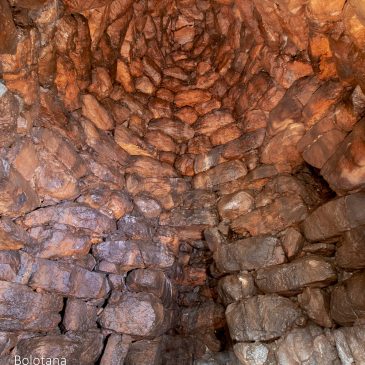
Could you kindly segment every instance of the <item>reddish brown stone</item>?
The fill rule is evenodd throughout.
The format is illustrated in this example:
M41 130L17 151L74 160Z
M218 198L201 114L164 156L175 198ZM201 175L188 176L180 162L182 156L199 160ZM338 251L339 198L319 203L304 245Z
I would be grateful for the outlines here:
M129 173L135 173L142 176L147 177L176 177L176 173L174 169L169 165L165 163L161 163L158 161L150 157L146 157L138 156L133 159L130 166L125 170Z
M200 173L193 178L193 184L194 188L211 188L217 185L232 181L242 177L247 174L247 170L245 166L242 162L238 161L232 161L223 163L207 171Z
M112 85L112 81L107 69L102 67L98 67L92 71L92 82L88 89L89 91L90 92L96 94L99 100L101 100L109 96L112 91L113 87Z
M231 220L236 218L241 215L245 214L252 210L254 206L254 198L248 193L244 191L241 191L234 194L226 195L218 201L218 210L220 215L222 219L227 219Z
M173 102L174 100L174 95L171 91L166 89L161 88L157 90L156 95L159 99L165 100L169 102Z
M230 304L255 295L257 291L254 282L252 275L248 273L241 273L236 275L228 275L219 280L218 285L218 292L220 297L223 301L226 306Z
M201 209L197 209L191 210L185 209L181 210L179 209L175 209L168 213L162 213L160 219L160 224L164 226L165 225L176 227L190 226L197 225L204 225L213 226L218 223L218 219L217 214L213 210Z
M208 301L197 307L184 308L181 318L181 325L184 333L195 333L200 330L207 329L218 329L224 327L224 309L221 305L217 304L212 301Z
M33 273L29 283L32 288L56 293L61 295L85 299L96 299L105 298L109 292L110 288L105 275L97 272L92 272L78 266L67 264L62 262L52 261L44 259L37 259L33 268Z
M193 138L188 141L188 152L194 154L204 154L208 152L209 152L212 147L209 137L204 135L200 135Z
M167 119L163 118L164 119L152 120L149 124L149 129L153 131L159 131L164 133L168 135L174 139L179 142L187 141L194 137L194 132L192 128L188 125L184 123L180 122L176 120Z
M213 146L225 144L240 137L242 133L242 132L238 126L234 123L228 125L217 130L210 135L210 140Z
M327 327L332 328L333 324L332 320L329 314L329 298L321 289L317 288L306 288L303 293L298 296L298 300L301 307L306 311L308 315L312 320L318 324L323 327Z
M255 282L259 289L266 293L275 293L288 294L302 291L304 287L315 287L319 288L327 286L336 281L337 275L332 264L321 257L313 256L306 256L306 257L298 259L289 263L265 268L258 270Z
M332 189L342 195L348 191L362 188L364 184L365 164L364 160L365 142L364 138L365 124L365 120L363 119L356 124L352 132L346 137L323 167L321 171L322 176L328 181Z
M170 152L176 152L177 148L176 142L168 135L158 130L153 130L146 133L145 138L146 142L153 146L157 149L161 151Z
M81 204L67 202L58 205L42 208L28 214L24 218L23 223L28 227L34 227L46 224L66 224L78 228L92 231L95 233L100 234L113 231L115 230L115 222L110 218L91 208Z
M175 164L174 165L176 169L181 175L186 176L194 176L195 172L194 171L194 159L193 155L190 155L187 154L180 156L175 160Z
M0 201L0 211L2 215L14 217L30 211L39 206L39 200L38 196L31 186L16 170L9 166L6 160L0 165L0 182L1 186Z
M308 9L309 13L313 19L320 23L323 22L335 21L335 20L339 19L343 7L345 2L344 0L333 0L329 2L328 7L323 5L319 0L311 0L308 5Z
M320 327L309 324L304 328L296 328L294 329L284 336L283 340L277 348L277 356L284 360L284 361L293 362L297 356L305 356L308 360L324 364L333 364L340 361L337 351L338 347L333 344L332 339L333 337L328 338L325 331L324 333ZM340 354L343 349L340 349ZM307 345L302 346L303 343Z
M363 246L365 242L364 240L365 230L363 226L345 232L340 243L337 245L336 256L336 263L341 267L347 269L360 269L365 267L365 259Z
M117 365L124 362L128 352L132 339L130 336L126 335L111 334L108 339L103 355L100 362L101 365Z
M182 121L190 125L195 123L198 118L198 116L194 109L190 107L186 107L179 109L174 115Z
M304 237L295 229L291 227L289 227L285 232L285 233L282 239L282 245L286 255L289 259L291 259L297 255L299 253L303 246L304 242Z
M164 76L167 76L175 78L182 81L186 81L188 79L188 75L182 69L178 67L173 67L169 68L166 68L163 70Z
M130 93L134 92L135 90L133 80L130 74L128 66L123 61L119 59L117 65L116 81L120 82L125 90L126 91Z
M30 248L29 250L38 257L43 258L52 259L68 257L72 256L77 257L86 256L90 250L92 244L98 241L94 239L91 236L82 230L74 229L65 225L58 225L57 228L50 229L50 228L37 227L30 230L31 237L39 242L39 246Z
M172 295L172 285L170 281L163 272L155 270L144 270L138 269L133 271L128 275L126 283L129 289L134 292L147 292L153 294L162 300L165 305L169 305L171 303Z
M195 157L194 168L195 173L198 173L209 170L209 169L227 161L226 159L222 157L222 149L221 147L212 148L209 152L201 154Z
M215 252L214 256L217 267L222 273L229 273L246 270L253 270L280 264L285 263L285 256L279 240L273 237L256 237L237 241L220 246Z
M0 219L0 250L18 250L26 246L31 245L32 241L31 237L19 226L13 223L11 219L4 217Z
M45 294L37 293L25 285L0 281L1 303L1 312L2 320L0 324L1 331L32 331L47 332L56 329L58 324L61 320L60 312L63 306L62 297L54 294Z
M151 79L156 86L158 86L161 82L161 74L159 69L157 65L150 58L146 57L144 57L142 61L145 74Z
M218 129L234 122L234 120L231 114L227 112L223 111L214 111L214 112L207 114L194 124L194 128L197 134L202 134L210 136L214 132L218 130Z
M175 97L175 101L174 101L177 107L192 106L194 106L198 104L206 102L211 99L211 95L209 92L195 89L197 90L180 91L182 92L177 93Z
M278 134L270 140L270 141L265 147L262 153L261 162L267 164L288 164L293 167L297 166L302 163L302 158L298 150L297 145L298 141L301 139L305 132L304 126L299 123L295 123L289 125L285 131Z
M137 90L143 93L150 95L154 94L155 90L155 88L151 81L150 81L148 77L144 76L141 77L136 79L135 85L136 89Z
M49 197L61 200L75 198L79 193L79 189L77 179L66 169L62 163L61 163L50 154L42 150L39 154L39 161L40 165L35 174L35 181L37 189L39 195L45 198L49 198Z
M15 25L12 16L11 10L7 1L5 0L1 0L0 5L0 22L2 25L2 30L0 40L0 53L3 54L5 53L10 54L14 54L16 50L17 40L17 34Z
M102 313L100 318L100 322L103 327L114 330L119 333L124 333L137 336L156 336L166 331L169 325L168 316L160 300L152 294L142 293L125 293L120 296L109 303Z
M124 149L127 153L131 155L144 156L149 156L151 157L156 155L155 151L146 143L139 137L127 128L122 125L120 125L115 128L114 135L114 139L119 146Z
M259 129L252 132L244 134L243 136L226 144L222 153L223 157L229 160L234 159L239 159L244 157L246 152L255 149L259 148L262 144L264 140L265 136L265 129Z
M84 162L80 157L77 151L69 141L68 141L59 134L47 129L41 128L34 131L34 134L48 151L59 161L66 166L73 176L77 178L85 176L88 170ZM20 151L14 163L15 167L19 166L18 171L26 178L29 174L25 174L20 171L20 166L22 166L22 171L26 168L24 165L30 166L35 169L37 164L35 155L34 158L31 146L28 146L24 151ZM25 163L22 157L27 158L27 163Z
M0 145L5 147L11 145L15 139L15 135L17 123L17 120L19 116L19 104L17 100L13 94L9 92L5 85L4 86L1 82L0 87L0 107L2 111L2 115L0 117L0 128L1 134L0 141Z
M276 199L273 203L252 211L237 218L232 222L231 226L234 231L240 234L248 232L253 236L271 233L280 231L293 224L301 221L305 219L307 215L307 208L300 197L294 194Z
M84 332L97 327L96 321L97 319L97 312L98 308L96 306L90 305L83 301L79 299L68 299L65 311L65 315L63 320L63 324L67 331L75 331Z
M303 232L306 238L311 241L319 241L334 237L339 236L341 233L364 224L365 217L362 209L358 209L364 204L365 195L362 193L358 193L330 201L316 209L316 210L309 215L303 223Z
M152 114L155 119L162 118L171 118L172 116L171 104L167 101L162 99L154 98L152 99L151 99L148 105L149 109L152 113Z
M323 120L318 123L304 135L298 144L298 148L306 162L317 168L321 169L327 161L335 152L339 145L344 139L346 134L333 126L329 126L327 120Z
M182 179L172 178L152 177L148 178L142 178L133 176L127 177L126 185L127 189L131 194L135 195L142 192L148 193L151 196L158 200L161 205L166 209L170 209L177 205L178 200L177 196L187 191L188 187L186 182Z
M207 101L200 103L199 104L195 106L195 109L200 116L204 115L214 110L219 109L222 105L221 101L220 101L217 99L211 99Z
M301 311L289 299L274 295L260 295L231 304L227 307L226 314L227 322L231 337L237 341L255 341L275 339L281 336L299 320L301 316ZM275 313L275 321L270 320L272 314Z
M138 197L134 199L134 202L138 208L146 218L158 218L161 212L161 208L158 202L153 199L152 199L145 197Z
M88 94L83 96L82 101L83 102L82 111L83 115L91 121L100 129L104 130L108 130L113 129L114 125L114 121L107 111L92 95Z
M360 321L364 319L364 294L365 276L364 272L358 272L341 284L335 287L331 295L331 306L330 313L335 322L341 325L346 326L352 325L356 321Z
M41 359L42 357L48 361L48 359L60 359L60 363L63 361L69 364L78 363L88 365L94 364L100 356L103 349L103 335L98 332L89 331L81 334L69 333L65 335L50 335L39 337L26 338L19 342L17 347L16 352L20 358L24 358Z
M339 101L343 93L343 87L341 84L331 81L329 81L323 85L315 92L306 105L303 110L303 117L304 123L307 127L311 127L328 113L329 109L335 104Z
M89 0L85 2L84 2L77 0L66 0L65 3L67 7L67 9L71 12L80 12L80 11L99 7L103 6L109 3L111 1L107 0Z
M149 364L153 365L157 365L161 359L163 348L161 341L161 337L153 340L146 340L136 341L131 344L127 355L125 361L125 365L132 365L136 364L145 365Z
M195 36L195 28L191 26L187 26L185 27L180 29L174 32L174 40L178 43L182 45L183 45L192 41L194 41L193 40Z

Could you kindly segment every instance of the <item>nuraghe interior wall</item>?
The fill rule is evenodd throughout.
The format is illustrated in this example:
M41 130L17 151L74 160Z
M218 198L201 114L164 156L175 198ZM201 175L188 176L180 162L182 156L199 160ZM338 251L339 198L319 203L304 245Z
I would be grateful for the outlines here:
M0 0L0 365L52 362L73 365L239 365L302 365L365 364L365 95L365 1L359 0Z

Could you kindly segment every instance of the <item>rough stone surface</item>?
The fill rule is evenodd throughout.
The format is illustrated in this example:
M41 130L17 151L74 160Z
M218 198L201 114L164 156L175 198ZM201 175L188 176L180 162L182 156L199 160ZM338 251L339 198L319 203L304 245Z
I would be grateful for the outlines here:
M31 356L34 358L56 358L60 359L60 363L63 359L66 363L73 365L79 364L92 365L99 357L103 348L103 335L97 332L87 332L81 335L76 334L56 335L49 335L42 337L36 337L20 341L15 350L15 354L23 358L27 358Z
M303 223L303 230L306 238L312 241L316 241L331 238L337 236L350 229L362 225L365 220L364 210L360 208L364 205L365 197L364 193L357 193L333 200L323 205L313 212Z
M100 273L89 271L81 267L75 266L65 263L42 259L38 259L35 263L34 272L31 277L29 285L35 289L42 289L46 291L53 292L61 295L86 299L96 299L105 298L109 291L109 285L107 281L106 276Z
M241 215L243 215L253 209L254 204L254 200L252 196L246 192L242 191L237 193L224 196L218 203L218 209L220 216L224 219L229 219L231 220L236 218Z
M0 365L14 363L14 356L64 355L70 364L192 365L286 364L290 365L363 364L364 283L365 93L365 7L362 0L134 0L0 0L0 312Z
M247 174L247 170L245 166L242 162L238 161L229 162L223 163L205 172L203 172L195 176L193 180L193 186L197 189L204 189L211 188L217 185L228 182L233 181L246 175Z
M365 268L364 244L365 240L365 226L359 226L359 227L346 232L345 232L341 241L337 246L336 253L336 263L341 267L347 269L361 269Z
M361 321L365 317L364 294L362 290L364 284L365 276L365 272L359 272L343 282L335 288L331 294L331 310L330 308L331 315L335 322L347 326L352 324L356 321Z
M308 256L288 263L258 270L255 282L259 288L261 290L267 293L287 293L300 291L305 287L323 287L336 281L337 276L331 263L319 257L313 256Z
M0 12L1 16L0 21L2 25L2 34L0 40L0 53L11 53L11 54L15 53L16 46L17 40L17 34L15 25L12 16L10 6L6 0L2 0L0 3Z
M261 208L256 209L246 214L235 219L231 224L232 228L236 233L243 234L247 232L254 236L268 234L272 232L276 232L282 230L295 223L302 221L307 215L307 208L299 196L292 195L281 197L270 204Z
M100 322L104 327L119 333L123 333L138 336L155 336L162 333L168 329L169 321L168 316L160 300L152 294L142 293L130 293L128 294L121 294L120 297L111 303L109 303L100 316Z
M255 288L254 280L251 274L245 272L235 275L230 275L226 276L219 280L218 287L218 292L220 297L223 301L225 305L231 304L232 303L255 295L257 291L256 286Z
M295 329L285 336L282 342L278 347L277 354L278 363L291 363L309 361L315 364L335 364L339 363L335 347L332 342L321 330L321 329L315 326L310 326L303 329Z
M215 253L215 261L218 269L223 272L228 273L243 270L250 270L263 268L269 266L281 264L285 262L285 255L279 240L273 237L253 237L220 246Z
M333 323L329 314L329 298L327 294L318 288L306 288L303 293L298 296L298 300L300 305L306 312L309 317L320 326L329 328L333 326Z
M62 297L57 295L36 293L26 286L14 283L10 283L5 281L1 281L0 286L1 294L0 298L1 304L1 319L0 327L2 331L36 331L45 332L54 330L61 320L60 312L63 306ZM32 303L31 307L28 303Z
M11 219L3 217L5 218L0 219L0 250L17 250L29 245L32 243L31 237L20 227L13 223Z
M236 341L266 341L276 339L282 335L296 323L302 316L301 312L289 299L273 295L268 296L257 296L243 300L229 305L226 311L226 315L231 337Z

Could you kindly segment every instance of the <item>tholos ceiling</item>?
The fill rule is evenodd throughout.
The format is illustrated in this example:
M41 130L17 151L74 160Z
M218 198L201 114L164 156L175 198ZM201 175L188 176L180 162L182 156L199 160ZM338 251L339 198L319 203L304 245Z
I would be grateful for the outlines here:
M365 22L365 1L361 0L0 0L0 365L33 359L65 360L68 365L224 365L365 364Z

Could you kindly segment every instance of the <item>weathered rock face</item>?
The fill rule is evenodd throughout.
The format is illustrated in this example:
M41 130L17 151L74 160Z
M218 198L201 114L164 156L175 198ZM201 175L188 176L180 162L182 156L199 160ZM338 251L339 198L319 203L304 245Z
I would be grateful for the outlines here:
M285 255L278 239L271 237L255 237L253 238L249 238L232 243L223 245L215 252L215 261L218 269L223 272L227 273L244 270L252 270L274 265L285 263Z
M365 261L364 250L363 246L365 241L365 226L360 226L356 228L349 231L346 231L343 235L342 241L339 243L336 252L336 262L340 267L348 269L363 269L365 266Z
M138 365L364 364L364 323L365 130L365 7L362 0L236 0L0 0L0 365L14 363L14 357L64 357L68 364Z
M300 322L301 314L300 310L288 299L274 295L269 296L257 296L232 304L227 307L226 313L227 321L232 339L239 341L264 341L276 339L285 333L289 329L294 326L296 321Z
M322 206L312 213L303 223L303 230L306 238L312 241L324 240L338 236L342 233L352 228L355 228L363 224L365 219L363 207L364 205L365 197L364 193L356 193L345 197L334 200Z
M355 274L334 289L331 295L331 315L336 322L342 325L350 325L356 321L360 321L365 317L364 295L361 289L363 287L365 278L364 272Z
M59 313L63 308L62 297L54 294L39 294L33 291L29 287L19 284L1 281L1 322L0 326L2 331L32 331L47 332L55 329L61 318ZM31 307L28 303L32 303Z
M169 315L165 310L160 300L152 294L141 293L131 294L126 295L120 294L120 298L115 298L104 310L100 318L100 322L103 327L107 328L119 333L124 333L136 336L155 336L164 333L169 327Z
M279 293L283 294L302 290L303 288L308 286L313 287L323 287L335 281L337 277L333 267L329 262L319 257L306 256L306 257L288 263L258 270L255 281L259 288L261 290L267 293Z
M16 356L23 358L28 358L31 356L34 358L48 358L52 359L56 358L67 363L74 365L79 364L86 364L90 365L95 363L102 351L103 346L102 343L103 337L100 333L87 332L82 335L73 334L65 335L52 335L41 337L36 337L20 341L16 349Z

